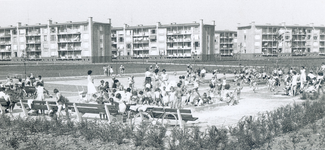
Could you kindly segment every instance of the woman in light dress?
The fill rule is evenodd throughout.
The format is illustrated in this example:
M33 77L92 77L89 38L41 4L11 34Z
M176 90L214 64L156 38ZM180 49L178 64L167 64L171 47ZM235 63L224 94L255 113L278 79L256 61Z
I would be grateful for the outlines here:
M94 81L91 76L92 72L90 69L88 72L87 82L88 80L87 90L88 88L87 93L87 100L90 100L94 93L95 95L97 92L96 88L94 84Z
M302 89L304 86L305 81L306 83L306 71L304 66L301 66L300 75L300 83L301 81L300 88Z

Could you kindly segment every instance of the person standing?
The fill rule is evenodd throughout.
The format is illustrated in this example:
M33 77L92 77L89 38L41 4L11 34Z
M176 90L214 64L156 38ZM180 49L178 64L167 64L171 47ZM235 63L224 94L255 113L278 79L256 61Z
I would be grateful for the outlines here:
M92 72L91 70L88 71L88 75L87 79L88 83L87 90L88 88L87 95L87 100L91 100L89 99L91 98L93 94L97 93L96 86L95 88L94 81L91 76Z
M152 81L151 78L151 73L148 68L146 68L145 77L145 81L144 85L148 84L147 83L151 85L152 84L151 81Z
M112 76L114 71L113 72L113 67L111 65L109 72L110 76Z
M304 84L306 81L306 71L304 66L301 66L300 75L300 83L301 81L300 88L303 89L304 88Z
M104 66L103 68L104 72L104 75L107 76L108 76L108 72L109 66L107 67Z

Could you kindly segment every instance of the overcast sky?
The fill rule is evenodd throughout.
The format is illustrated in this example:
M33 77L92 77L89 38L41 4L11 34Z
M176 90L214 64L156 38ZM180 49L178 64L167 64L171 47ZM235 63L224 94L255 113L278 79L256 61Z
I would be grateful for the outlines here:
M157 21L163 24L168 24L173 22L180 23L189 23L203 19L205 24L211 24L214 19L216 22L216 30L221 30L226 29L235 30L238 22L242 25L247 25L254 20L258 24L267 24L265 23L277 24L284 22L289 25L294 24L305 25L311 23L315 25L325 24L325 0L0 0L0 26L17 25L17 22L22 22L22 24L33 24L40 23L45 24L49 18L55 22L78 21L85 21L89 17L93 17L93 21L104 22L108 22L108 18L112 18L112 26L116 27L121 26L125 23L131 25L136 25L140 24L147 25L155 25Z

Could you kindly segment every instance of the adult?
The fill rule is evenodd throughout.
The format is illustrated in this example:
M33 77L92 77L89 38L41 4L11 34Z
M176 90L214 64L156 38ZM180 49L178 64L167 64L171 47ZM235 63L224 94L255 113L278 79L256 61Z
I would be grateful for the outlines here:
M104 65L103 69L105 77L106 76L108 76L108 72L109 66L105 67Z
M161 76L162 80L162 83L165 85L163 86L167 86L167 85L169 78L168 74L167 74L165 69L163 69L162 72Z
M88 88L87 93L87 99L90 100L90 98L91 98L93 94L97 93L97 91L95 85L94 86L94 81L91 76L92 72L92 70L89 70L88 73L87 82L88 80L87 90Z
M201 78L204 78L206 73L206 70L204 66L200 73L201 74Z
M148 68L146 68L145 77L145 86L147 83L151 84L151 73Z
M38 81L36 81L42 84L43 87L44 85L44 80L43 80L41 75L38 76Z
M159 87L160 87L160 75L157 73L159 73L159 69L155 69L153 77L154 81L153 79L153 89L155 89Z
M306 83L306 71L304 66L301 66L300 75L300 83L301 81L300 88L302 89L304 86L305 81Z

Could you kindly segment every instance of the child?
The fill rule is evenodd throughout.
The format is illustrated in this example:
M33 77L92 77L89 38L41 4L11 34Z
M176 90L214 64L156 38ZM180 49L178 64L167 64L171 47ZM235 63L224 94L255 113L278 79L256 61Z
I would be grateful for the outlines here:
M234 92L236 96L236 99L239 100L240 100L241 89L242 91L243 87L241 87L241 84L239 83L237 83L237 87L236 87Z
M163 107L164 105L162 101L162 99L161 90L158 88L156 88L154 95L156 97L154 97L156 105L159 106L160 103Z
M61 95L57 89L53 89L55 90L53 91L55 95L56 100L57 102L58 110L57 114L58 112L58 117L60 117L62 108L64 108L65 112L66 112L66 116L69 117L68 110L68 106L67 108L66 103L70 102L69 101L68 99Z
M129 88L133 89L134 87L134 82L135 84L134 80L134 76L130 76L132 77L128 77Z
M132 94L131 100L131 104L135 104L139 103L139 99L137 91L133 91Z
M149 88L146 88L145 90L144 99L144 103L142 104L146 104L150 105L152 102L152 98L151 93Z
M162 91L161 91L163 103L163 106L168 106L169 104L169 98L167 90L166 92L166 87L164 86Z
M171 104L171 108L176 108L176 103L177 97L176 92L173 86L170 88L169 97L169 101Z
M233 100L233 94L229 91L230 87L230 85L228 84L226 84L224 90L222 91L222 95L220 101L224 101L229 105Z
M138 101L139 99L138 103L139 103L143 104L145 100L144 92L143 91L139 91Z

